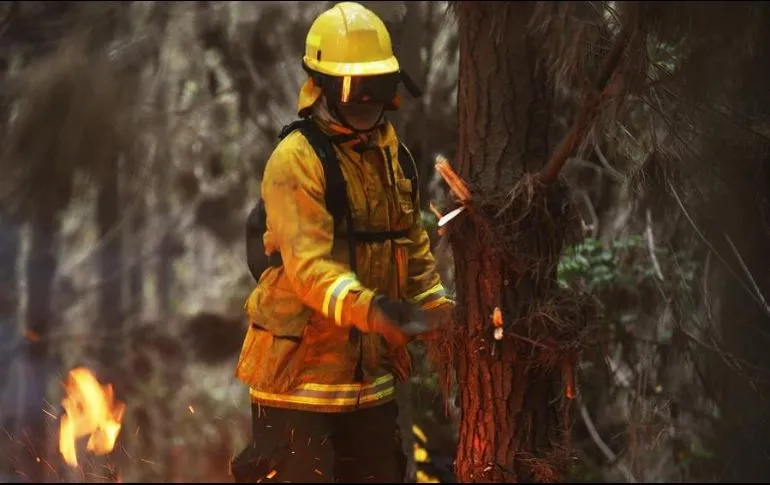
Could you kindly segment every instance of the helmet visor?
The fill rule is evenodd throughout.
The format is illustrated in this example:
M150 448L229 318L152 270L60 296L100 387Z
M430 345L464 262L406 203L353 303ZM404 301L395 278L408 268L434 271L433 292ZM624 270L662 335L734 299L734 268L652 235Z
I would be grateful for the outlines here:
M327 77L324 81L324 93L328 100L342 104L359 103L385 104L390 103L396 94L400 77L399 73L371 76L351 76Z

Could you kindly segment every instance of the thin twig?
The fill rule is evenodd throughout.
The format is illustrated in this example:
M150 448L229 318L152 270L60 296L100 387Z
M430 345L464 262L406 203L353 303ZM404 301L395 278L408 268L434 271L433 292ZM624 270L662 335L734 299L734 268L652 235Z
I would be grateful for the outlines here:
M610 80L620 64L624 53L629 42L629 38L626 29L622 29L616 39L615 43L603 63L594 87L597 92L589 93L585 96L584 100L576 119L569 132L557 146L550 159L540 172L540 180L545 184L551 183L557 178L560 171L579 143L585 136L596 114L596 110L601 98L600 94L605 91Z
M767 307L767 303L759 300L751 289L747 285L742 278L739 277L732 267L708 240L695 223L689 214L684 205L676 190L671 182L667 181L670 190L686 218L696 233L709 250L712 251L729 272L749 294L756 303L760 305L765 312L770 316L770 308Z
M584 404L581 402L579 406L582 419L592 439L599 449L605 456L609 463L617 463L617 469L624 475L627 483L638 483L638 482L629 469L622 463L617 462L617 456L600 436Z
M578 190L577 193L583 200L586 208L593 222L586 228L590 229L592 238L596 238L598 234L599 228L599 219L591 200L586 191L582 190Z
M619 182L624 182L625 176L620 172L613 167L611 165L603 153L598 144L599 143L594 143L594 150L597 157L602 165L610 175L614 179Z
M656 255L656 248L653 235L652 228L651 210L647 208L646 213L646 227L645 234L648 248L651 260L657 276L662 282L664 279L660 264Z
M764 307L765 312L770 316L770 306L767 302L759 287L740 254L727 233L723 233L725 238L733 251L741 266L752 285L755 291L756 295L761 301Z

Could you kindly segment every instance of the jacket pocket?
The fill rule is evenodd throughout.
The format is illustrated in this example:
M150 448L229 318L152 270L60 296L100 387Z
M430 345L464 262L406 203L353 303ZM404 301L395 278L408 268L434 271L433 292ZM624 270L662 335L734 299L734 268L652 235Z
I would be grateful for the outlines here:
M258 285L249 297L245 308L251 323L256 323L274 335L281 337L301 337L312 313L311 309L305 305L292 289L282 267L268 269L263 276Z
M250 322L237 367L237 376L252 387L264 391L280 393L290 390L296 385L302 366L304 347L303 335L312 312L291 289L282 268L270 268L264 275L259 284L249 297L245 306Z
M399 211L398 216L399 220L395 221L395 228L400 229L410 229L414 221L414 218L418 212L413 204L413 190L412 181L408 179L396 179L396 195Z
M277 393L287 392L296 386L302 366L304 348L300 337L278 336L256 323L252 323L248 329L238 364L236 373L239 378L253 388L263 391Z
M413 190L412 181L408 179L396 179L397 192L400 208L403 213L413 213L414 209L412 199Z

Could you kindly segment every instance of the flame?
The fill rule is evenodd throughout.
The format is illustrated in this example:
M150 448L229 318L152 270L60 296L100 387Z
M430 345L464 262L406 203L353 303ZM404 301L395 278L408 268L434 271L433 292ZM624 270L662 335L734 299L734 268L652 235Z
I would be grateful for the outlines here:
M65 413L61 418L60 425L59 450L67 464L72 467L77 467L76 440L90 435L86 448L98 455L104 455L110 453L113 449L121 427L121 422L125 408L125 404L114 399L113 390L110 384L102 386L87 368L77 368L70 371L65 387L67 394L62 403Z

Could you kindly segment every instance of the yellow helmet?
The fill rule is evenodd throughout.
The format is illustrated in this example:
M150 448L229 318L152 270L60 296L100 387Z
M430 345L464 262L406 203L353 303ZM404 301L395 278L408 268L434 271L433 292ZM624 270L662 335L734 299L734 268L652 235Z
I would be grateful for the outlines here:
M384 23L376 14L356 2L342 2L320 14L311 26L306 38L306 50L303 58L304 64L311 71L331 76L367 76L399 73L399 63L393 53L390 35Z

